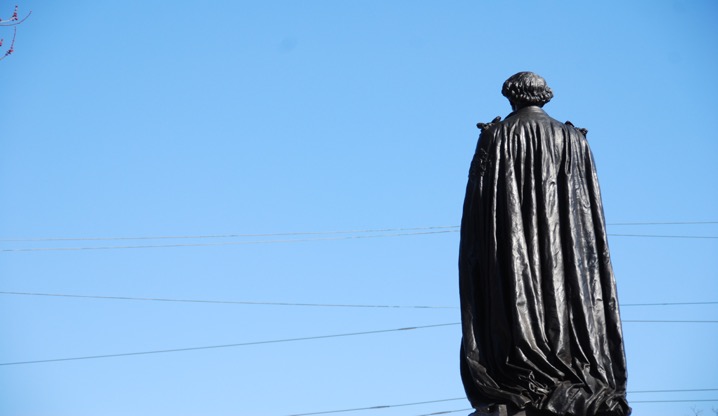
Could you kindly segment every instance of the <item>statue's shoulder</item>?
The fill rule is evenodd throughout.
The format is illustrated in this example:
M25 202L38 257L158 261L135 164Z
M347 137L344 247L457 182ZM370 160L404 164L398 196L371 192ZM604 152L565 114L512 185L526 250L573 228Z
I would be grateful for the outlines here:
M574 129L579 132L585 137L587 136L588 131L586 128L576 127L572 122L568 121L567 120L564 124Z
M480 122L475 126L481 130L482 134L487 131L501 122L501 116L496 116L491 122L485 123Z

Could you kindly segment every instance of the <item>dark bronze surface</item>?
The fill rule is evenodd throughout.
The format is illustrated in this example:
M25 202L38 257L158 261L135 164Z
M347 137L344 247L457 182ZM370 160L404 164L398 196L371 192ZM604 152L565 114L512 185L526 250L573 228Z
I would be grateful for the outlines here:
M462 217L459 267L462 322L461 373L467 396L478 413L510 415L623 416L631 414L626 399L626 365L616 287L608 247L601 196L592 154L585 136L587 130L574 127L570 122L561 123L547 115L541 107L554 96L542 78L532 73L519 73L506 80L502 92L509 100L513 110L503 121L498 117L489 123L478 123L481 133L470 171Z

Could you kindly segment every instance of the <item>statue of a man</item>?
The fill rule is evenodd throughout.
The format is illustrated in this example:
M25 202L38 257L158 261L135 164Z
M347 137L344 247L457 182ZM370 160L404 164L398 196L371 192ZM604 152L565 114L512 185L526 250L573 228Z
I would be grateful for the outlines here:
M586 139L586 130L574 127L570 122L561 123L547 115L542 108L554 96L544 79L532 72L519 72L503 84L502 94L508 98L513 111L502 122L498 116L492 123L478 125L482 130L470 170L462 217L459 267L462 322L461 374L467 397L476 411L473 415L608 416L626 416L632 412L626 401L626 365L616 288L609 252L602 202L593 157Z

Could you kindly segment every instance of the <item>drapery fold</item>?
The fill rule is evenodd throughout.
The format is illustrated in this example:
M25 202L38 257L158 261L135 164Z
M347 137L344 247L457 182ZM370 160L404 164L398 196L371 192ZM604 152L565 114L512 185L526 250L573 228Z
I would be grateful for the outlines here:
M600 191L592 154L583 132L570 124L557 122L536 106L527 106L511 114L505 119L484 126L470 169L461 225L459 272L462 324L461 371L467 396L475 408L493 404L509 404L519 409L536 409L548 415L585 416L608 415L624 416L631 413L626 400L626 365L616 288L607 241Z

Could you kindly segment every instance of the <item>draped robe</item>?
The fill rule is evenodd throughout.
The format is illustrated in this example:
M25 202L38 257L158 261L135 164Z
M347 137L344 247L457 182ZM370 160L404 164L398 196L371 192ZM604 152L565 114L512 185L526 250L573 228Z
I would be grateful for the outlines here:
M461 370L465 391L474 408L496 404L537 411L542 415L581 416L611 415L622 416L631 414L626 399L626 365L616 288L609 252L601 196L592 154L582 130L553 119L537 106L527 106L512 113L503 121L484 125L471 166L462 216L459 267L462 326Z

